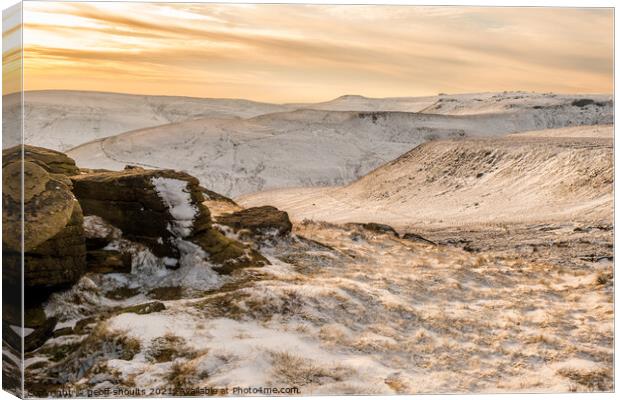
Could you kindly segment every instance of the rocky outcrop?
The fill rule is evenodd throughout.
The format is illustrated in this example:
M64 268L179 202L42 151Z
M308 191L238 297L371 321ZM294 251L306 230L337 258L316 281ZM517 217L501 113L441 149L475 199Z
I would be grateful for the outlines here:
M255 250L224 235L212 226L212 221L202 193L208 193L210 199L238 207L232 201L200 187L197 179L187 174L170 170L146 170L136 167L120 171L99 171L86 173L78 169L73 161L62 153L25 145L3 151L3 294L4 300L3 325L7 327L4 340L18 349L22 346L21 336L10 326L21 326L23 311L25 326L33 330L24 340L25 351L32 351L44 344L50 337L67 333L55 331L56 319L46 317L42 305L51 293L71 287L84 273L132 273L132 253L118 243L131 241L141 243L157 256L164 258L166 264L179 266L184 255L199 256L209 260L217 272L228 274L241 267L265 265L268 261ZM156 301L116 311L143 314L165 310L163 303ZM83 320L70 333L85 332L94 321ZM27 304L21 304L22 290ZM22 285L22 259L24 280Z
M13 285L20 285L21 275L21 232L22 228L20 206L23 194L24 210L23 220L24 280L25 290L34 289L27 298L38 297L56 289L67 287L76 282L85 271L86 253L82 224L83 220L82 211L71 190L71 182L67 175L76 171L75 163L63 154L29 146L24 146L24 163L20 162L21 148L17 147L3 151L3 243L4 269L3 280ZM21 172L25 175L23 193L21 189Z
M21 212L13 213L12 210L19 209L23 194L24 208L24 246L25 252L31 250L52 237L67 225L74 211L75 201L70 189L64 182L55 178L37 164L28 161L23 163L13 162L3 166L3 202L5 207L3 211L3 241L11 248L15 250L21 249ZM23 193L21 189L21 174L23 170L24 184Z
M102 273L131 273L132 269L132 257L130 253L122 252L115 250L106 250L100 249L98 250L89 250L87 253L87 266L89 272Z
M433 245L437 245L438 244L434 242L419 235L415 233L410 232L406 232L408 233L403 234L402 239L411 241L416 242Z
M95 215L88 215L84 217L84 232L87 251L95 250L99 250L104 248L115 240L122 238L122 232L103 219Z
M292 228L292 224L287 213L271 206L264 206L260 207L253 207L236 212L222 215L217 218L217 223L230 227L236 232L244 230L255 236L269 235L274 236L285 236L291 233Z
M379 234L385 234L399 238L399 233L392 227L390 225L371 222L369 223L349 223L345 224L346 227L358 230L362 230Z
M40 147L25 145L23 148L23 160L37 164L51 174L55 174L69 176L75 175L79 173L79 168L76 166L75 161L63 153L56 151ZM22 160L21 146L16 146L3 151L2 161L4 166L13 162Z
M384 234L396 237L408 241L421 243L433 245L437 245L436 243L421 236L415 233L411 232L407 232L401 235L392 227L390 225L371 222L369 223L351 223L345 224L345 226L361 228L367 231L373 232L379 234Z
M133 168L118 172L103 172L73 176L74 192L86 215L95 215L100 217L122 231L123 237L147 245L155 255L162 257L179 257L178 251L173 242L175 236L169 228L173 223L173 216L169 213L168 208L159 195L153 182L155 178L190 180L191 176L178 174L173 171L150 171Z
M86 271L86 250L82 224L83 220L82 210L76 201L71 217L66 226L53 237L25 253L24 268L25 289L32 288L47 289L51 291L69 287L79 279Z
M30 146L18 147L4 150L2 163L3 175L3 296L4 304L3 321L21 327L21 310L24 314L24 326L35 330L24 338L24 351L31 351L42 345L51 335L56 324L56 319L47 319L41 305L50 293L70 287L86 272L86 249L83 228L83 216L81 208L73 194L69 176L77 171L75 163L62 153ZM21 301L22 289L25 301L22 309ZM10 343L10 332L3 336ZM22 250L23 254L23 288L22 283ZM21 347L21 337L19 343L15 346Z
M371 222L372 223L367 223L361 224L361 227L366 230L377 233L387 234L392 235L396 237L400 237L397 231L392 227L386 224L375 223Z
M201 186L199 186L199 190L203 193L203 195L207 201L218 201L222 202L227 203L234 206L238 206L238 204L233 200L228 197L225 196Z
M165 305L157 300L152 302L146 303L132 306L123 308L117 311L116 314L129 313L133 313L141 315L153 313L160 312L166 309Z
M197 245L204 250L219 272L228 273L237 268L253 265L261 265L267 262L260 254L238 242L228 238L212 227L210 212L203 204L205 200L197 179L185 173L169 170L146 170L135 166L122 171L90 173L72 177L74 192L86 215L95 215L100 217L122 231L124 238L144 244L157 256L177 260L182 256L182 252L188 242Z
M52 337L57 323L58 319L54 317L48 319L42 324L24 338L24 351L28 352L32 351L41 346L51 337Z

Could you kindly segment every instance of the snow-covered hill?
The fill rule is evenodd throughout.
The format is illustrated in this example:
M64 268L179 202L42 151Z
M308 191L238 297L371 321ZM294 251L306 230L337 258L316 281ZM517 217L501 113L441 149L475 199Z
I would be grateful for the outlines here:
M90 141L138 129L202 118L248 118L269 113L307 109L334 111L385 111L418 112L451 115L506 113L544 107L548 108L561 107L579 99L589 100L604 112L609 112L610 95L562 95L519 92L463 94L417 97L371 98L355 95L346 95L323 103L272 104L236 99L220 99L138 95L98 92L49 90L45 91L26 91L24 97L25 111L25 143L63 151ZM18 96L8 95L3 97L3 111L7 118L3 119L3 130L17 129L21 122L19 117ZM578 108L577 119L593 112L587 105Z
M295 108L314 109L338 111L388 111L419 112L436 114L457 115L485 114L502 112L506 113L534 108L551 107L560 107L578 100L606 105L612 100L610 95L580 95L545 93L524 92L518 91L497 93L493 92L457 94L440 94L436 96L416 97L370 98L357 95L346 95L327 102L299 104L288 104L287 106Z
M338 111L390 111L413 112L419 112L425 108L434 104L439 98L439 96L411 97L375 98L371 98L359 95L345 95L329 101L316 103L295 103L287 104L287 106L297 109L308 109Z
M309 110L267 114L248 119L233 119L211 118L188 121L135 131L85 144L67 152L83 167L119 169L130 163L150 167L182 169L198 177L203 185L223 194L231 196L278 188L306 186L330 186L346 184L426 141L447 138L502 135L510 133L575 125L612 123L612 107L608 104L589 104L583 107L572 105L572 100L562 105L524 108L516 111L457 116L398 112L348 112Z
M166 96L153 96L81 91L52 91L28 91L24 93L25 143L63 151L89 141L137 129L199 118L216 117L245 118L288 109L282 106L245 100L225 99L212 99ZM3 130L16 129L21 122L17 115L19 97L15 95L8 95L3 98L3 110L9 118L3 118Z
M346 222L378 222L401 226L455 226L474 223L508 223L589 220L593 221L610 220L613 208L613 126L595 126L542 131L496 138L436 141L422 145L345 187L286 189L244 196L238 202L244 206L272 205L287 211L296 220L312 219L339 223Z

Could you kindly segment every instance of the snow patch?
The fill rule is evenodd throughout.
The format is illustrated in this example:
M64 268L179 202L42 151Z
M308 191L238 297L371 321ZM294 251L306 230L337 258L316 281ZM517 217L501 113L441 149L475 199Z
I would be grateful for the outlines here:
M176 237L186 237L191 234L194 220L198 212L197 208L191 204L191 196L188 190L186 181L175 179L160 177L156 177L151 180L158 194L168 208L171 215L174 219L169 229Z
M14 332L22 337L26 337L27 336L31 333L34 332L34 329L25 327L22 328L22 327L14 325L10 325L10 327Z
M100 217L95 215L84 216L83 223L84 233L87 238L106 238L110 237L117 238L121 236L121 231L110 224Z
M181 286L197 290L209 290L221 286L223 279L211 268L211 264L207 260L207 254L197 245L177 237L175 244L181 254L180 260L168 257L158 258L146 246L123 239L111 243L105 249L118 250L132 254L132 273L128 277L130 285L148 288L171 286ZM178 269L172 271L169 267L179 265Z

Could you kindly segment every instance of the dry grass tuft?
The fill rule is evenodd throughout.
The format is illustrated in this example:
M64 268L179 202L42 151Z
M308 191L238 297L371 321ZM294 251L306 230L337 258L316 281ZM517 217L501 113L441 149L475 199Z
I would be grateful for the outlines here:
M341 366L337 365L323 366L318 364L313 360L301 357L290 353L286 351L281 352L275 352L271 353L273 365L273 375L288 385L296 387L317 384L323 384L327 382L339 382L352 372Z
M80 351L86 355L90 350L99 351L111 358L116 358L124 360L131 360L135 355L139 353L141 349L141 345L139 340L132 337L128 336L123 332L110 330L103 324L99 324L94 330L88 338L84 341Z
M190 387L194 384L197 376L196 372L196 368L194 364L189 362L175 362L171 367L169 372L166 377L169 383L177 390Z
M185 339L174 335L170 333L168 333L162 337L154 338L151 342L150 346L145 355L148 360L159 363L171 361L177 358L193 358L195 355L193 351L187 347Z
M558 371L559 375L566 377L590 391L595 391L608 392L613 390L613 372L611 368L602 368L591 370L579 370L571 368L564 368Z
M406 394L411 393L411 388L404 382L399 374L392 374L387 377L384 381L386 385L392 389L395 393L400 394Z
M596 283L599 285L604 286L612 282L613 278L613 273L609 272L602 272L597 275L596 279Z

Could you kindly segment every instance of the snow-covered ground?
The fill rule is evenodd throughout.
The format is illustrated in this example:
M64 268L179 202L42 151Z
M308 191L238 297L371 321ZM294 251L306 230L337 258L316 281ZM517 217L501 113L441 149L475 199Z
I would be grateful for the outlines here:
M143 315L125 311L102 318L90 334L56 337L31 356L27 372L37 387L47 387L35 377L57 377L66 389L142 388L166 388L162 395L181 395L196 388L271 387L297 387L301 394L349 394L600 391L612 389L613 333L613 285L607 278L613 269L611 263L582 262L580 267L565 267L494 252L471 253L456 247L426 245L354 228L318 223L296 225L297 237L262 249L273 265L244 271L223 280L218 289L185 298L164 300L165 310ZM145 302L151 295L144 286L126 300L106 300L106 292L122 286L123 278L117 275L115 285L94 279L97 284L78 285L71 296L82 300L100 298L97 310ZM69 303L57 309L64 326L72 326L79 317L61 312ZM49 362L50 354L63 359L59 362ZM58 297L52 300L49 310L60 301Z
M424 142L446 138L501 136L510 133L578 125L612 123L612 106L603 99L583 106L573 105L575 96L512 94L481 95L484 100L476 101L475 95L456 97L451 102L439 97L440 104L450 104L450 109L440 108L441 112L455 111L459 115L382 111L344 111L302 110L268 114L246 119L211 118L194 120L139 130L94 141L72 149L68 153L81 167L121 169L128 163L146 167L182 169L199 178L203 185L224 195L235 196L271 189L294 187L334 186L347 184ZM380 109L387 99L372 106ZM531 103L525 102L524 98L531 98Z
M340 187L284 189L251 194L237 199L240 204L247 207L269 204L286 211L296 221L307 219L334 222L377 222L400 226L451 226L486 223L536 223L548 221L597 220L610 220L613 208L613 126L588 126L584 127L540 131L506 136L502 138L435 141L420 146L349 185Z
M211 117L246 118L262 114L286 110L283 106L246 100L137 95L99 92L49 90L51 91L24 91L24 140L28 144L64 151L86 142L132 130L194 119ZM5 132L19 130L15 124L21 124L21 119L15 115L19 110L18 95L8 95L3 97L3 111L8 117L3 119L3 128Z
M166 268L170 260L157 258L144 246L131 242L95 217L85 217L86 233L114 237L109 247L133 254L131 274L87 274L71 290L53 295L44 307L47 314L61 319L57 328L74 327L72 333L55 337L26 357L26 378L32 395L64 388L69 390L122 389L125 395L194 395L197 388L298 388L301 394L375 394L595 391L613 391L613 126L613 107L608 96L576 96L513 92L388 99L347 96L316 105L287 104L280 109L248 115L234 114L235 104L214 102L228 114L202 115L172 113L180 119L174 123L137 126L135 130L78 146L69 152L79 166L120 169L126 164L181 169L197 176L205 188L237 196L241 206L272 205L290 213L294 223L293 237L251 243L272 262L267 267L242 269L228 276L218 275L195 246L183 248L177 271ZM196 211L187 206L186 186L176 180L153 181L175 221L169 226L181 244ZM371 231L349 222L374 222L392 224L402 236ZM214 216L240 207L213 199L205 202ZM437 244L406 239L404 233L420 234ZM231 239L241 237L216 224ZM198 112L208 113L208 105L196 105Z
M29 144L70 152L81 167L120 169L126 164L182 169L197 176L213 190L233 196L271 189L301 186L329 186L346 184L428 140L447 137L499 135L515 132L589 124L612 124L613 104L609 95L563 95L548 93L514 92L459 94L445 94L423 97L385 98L377 99L349 94L327 102L311 104L269 104L237 99L218 99L138 95L77 91L30 91L24 93L25 141ZM4 97L3 112L11 117L4 120L6 132L16 128L18 96L9 95Z
M356 95L347 95L322 103L309 103L287 104L287 106L299 109L310 109L340 111L390 111L413 112L452 115L464 115L483 114L503 112L507 113L519 110L526 110L535 107L555 107L570 103L575 99L587 98L597 102L604 103L611 100L610 95L572 95L548 93L518 92L487 92L483 93L449 94L440 94L436 96L418 97L372 98Z
M510 112L538 107L557 107L579 98L587 98L602 104L611 100L609 95L564 95L518 92L462 94L396 98L370 98L354 95L346 95L324 103L271 104L239 99L221 99L140 95L100 92L47 90L43 91L28 91L24 93L25 143L63 151L90 141L138 129L202 118L248 118L269 113L307 109L339 111L393 111L459 115ZM3 127L6 132L18 129L19 96L12 94L3 97L3 112L8 118L3 118Z

